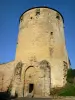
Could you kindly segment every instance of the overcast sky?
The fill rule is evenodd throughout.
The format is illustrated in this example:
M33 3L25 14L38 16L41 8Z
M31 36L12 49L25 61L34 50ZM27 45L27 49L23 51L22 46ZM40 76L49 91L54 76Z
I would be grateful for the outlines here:
M0 63L3 63L8 62L14 60L15 56L16 46L18 33L19 25L19 18L22 13L26 10L32 7L41 6L47 6L53 8L57 10L63 15L64 19L64 23L65 29L64 27L65 32L66 44L66 46L71 63L73 69L74 67L75 69L75 0L0 0Z

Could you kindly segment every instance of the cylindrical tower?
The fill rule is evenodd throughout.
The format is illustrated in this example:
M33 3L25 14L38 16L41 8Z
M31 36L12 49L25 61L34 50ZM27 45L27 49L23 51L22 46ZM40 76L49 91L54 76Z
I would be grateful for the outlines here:
M20 18L19 32L18 36L18 40L16 52L16 60L21 60L26 63L27 62L33 58L37 60L37 62L44 60L46 60L50 63L51 71L51 82L52 86L56 86L58 85L60 86L64 84L64 78L63 74L65 73L64 70L65 63L67 68L68 66L68 57L65 45L64 31L63 26L64 28L63 22L63 18L61 14L57 11L53 9L46 7L36 7L31 9L30 9L23 13ZM60 74L61 76L59 79Z
M55 10L47 8L43 7L45 8L41 7L43 8L34 8L27 11L21 15L20 20L19 30L18 43L16 54L16 59L21 59L19 60L23 59L26 60L32 56L36 56L37 59L41 59L45 57L46 60L46 58L53 59L51 58L57 59L64 58L65 60L65 52L66 52L65 48L65 44L63 28L63 19L61 15Z

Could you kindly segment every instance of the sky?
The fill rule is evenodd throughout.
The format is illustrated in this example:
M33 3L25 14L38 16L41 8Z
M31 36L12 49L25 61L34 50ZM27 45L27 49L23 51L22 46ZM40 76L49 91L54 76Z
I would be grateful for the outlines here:
M33 7L43 6L47 6L51 8L53 8L57 10L63 15L64 19L64 27L66 43L66 46L69 58L70 58L71 64L71 66L74 70L75 68L75 0L0 0L0 63L5 63L11 61L15 59L16 47L18 34L19 28L19 19L22 13L26 10Z

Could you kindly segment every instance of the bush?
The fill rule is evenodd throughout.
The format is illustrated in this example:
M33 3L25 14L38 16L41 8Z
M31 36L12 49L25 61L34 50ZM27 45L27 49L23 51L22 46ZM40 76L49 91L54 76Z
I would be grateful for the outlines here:
M64 87L60 88L56 88L51 90L51 95L56 96L75 96L75 85L70 83L67 83Z
M75 75L75 69L68 69L67 76L67 82L72 83L74 83Z
M75 96L75 69L68 69L67 76L67 80L66 78L67 82L67 83L64 87L60 88L55 88L51 90L51 95L64 96Z
M75 96L75 85L70 83L68 83L65 85L66 86L62 88L58 93L59 96Z

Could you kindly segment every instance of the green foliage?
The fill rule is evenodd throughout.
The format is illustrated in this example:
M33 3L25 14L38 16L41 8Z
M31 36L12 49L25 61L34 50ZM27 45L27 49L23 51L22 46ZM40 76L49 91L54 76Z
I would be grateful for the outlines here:
M67 83L64 88L63 88L59 91L57 95L62 96L75 96L75 84Z
M75 73L75 69L68 69L67 76L67 82L72 83L74 83Z
M75 69L68 69L67 76L67 83L64 87L60 88L56 88L51 91L51 95L64 96L75 96Z
M60 88L53 89L51 92L51 96L52 95L55 96L53 95L60 96L75 96L75 84L67 83L64 87Z
M57 95L60 91L62 88L52 88L50 94L53 95Z

